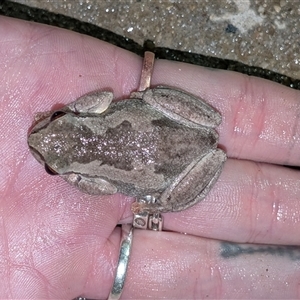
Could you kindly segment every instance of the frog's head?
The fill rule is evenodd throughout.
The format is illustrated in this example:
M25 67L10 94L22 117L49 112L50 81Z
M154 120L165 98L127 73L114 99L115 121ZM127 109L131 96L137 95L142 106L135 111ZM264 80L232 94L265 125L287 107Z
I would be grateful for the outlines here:
M53 126L55 128L59 127L59 119L69 113L62 111L57 111L46 114L48 115L44 114L42 118L41 116L34 125L29 133L27 141L30 150L35 159L42 165L43 165L48 173L52 175L56 175L60 173L53 163L56 160L54 148L55 142L56 144L57 151L59 148L58 144L55 138L56 134L53 130Z

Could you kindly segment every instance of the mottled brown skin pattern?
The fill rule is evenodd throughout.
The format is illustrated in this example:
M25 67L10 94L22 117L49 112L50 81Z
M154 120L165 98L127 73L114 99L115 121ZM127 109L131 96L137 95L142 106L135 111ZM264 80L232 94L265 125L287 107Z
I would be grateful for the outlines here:
M35 149L52 170L62 175L72 172L91 177L100 177L118 186L118 192L133 196L141 197L149 194L156 195L162 192L174 179L180 173L193 161L199 159L212 149L216 147L218 136L215 130L204 128L189 128L169 119L146 103L136 98L115 103L112 103L106 111L100 115L75 115L71 113L59 117L37 132L30 135L28 140L29 146L33 143L41 145ZM89 163L93 163L92 171ZM150 178L155 178L152 183Z

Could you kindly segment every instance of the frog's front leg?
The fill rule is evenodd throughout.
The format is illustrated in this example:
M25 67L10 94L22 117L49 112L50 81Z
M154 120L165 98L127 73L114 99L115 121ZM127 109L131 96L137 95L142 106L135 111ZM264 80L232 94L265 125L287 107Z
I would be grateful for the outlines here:
M217 127L221 122L221 115L216 110L201 99L194 96L183 91L165 87L159 87L140 92L135 92L130 95L130 98L134 98L143 99L147 103L170 118L184 125L197 128L203 126L213 128Z
M104 179L103 178L95 177L97 178L74 173L70 173L70 174L61 175L67 182L81 190L83 192L93 195L102 195L113 194L117 193L117 189L116 186L110 183Z
M71 111L75 113L83 113L96 114L100 114L106 110L109 106L113 99L113 94L112 92L104 91L97 91L99 92L95 92L89 93L84 95L72 102L67 105L62 111Z
M152 213L157 212L172 212L184 210L195 204L206 196L220 175L223 165L226 160L226 154L220 149L216 149L211 151L199 160L193 162L189 165L186 168L160 196L155 204L143 204L138 207L138 210Z

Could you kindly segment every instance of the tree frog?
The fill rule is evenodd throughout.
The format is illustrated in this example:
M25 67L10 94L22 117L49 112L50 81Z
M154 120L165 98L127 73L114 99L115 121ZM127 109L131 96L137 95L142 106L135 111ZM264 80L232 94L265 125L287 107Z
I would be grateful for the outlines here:
M167 87L148 88L141 92L133 92L128 99L112 103L114 93L105 91L87 94L38 122L32 129L28 137L28 145L35 158L43 165L50 174L58 174L72 185L89 194L107 194L122 193L129 196L138 197L152 196L156 199L156 203L148 203L143 206L143 210L149 212L163 212L180 211L195 204L206 196L216 181L221 171L227 155L217 147L218 135L215 129L221 122L221 116L216 110L200 99L183 91Z

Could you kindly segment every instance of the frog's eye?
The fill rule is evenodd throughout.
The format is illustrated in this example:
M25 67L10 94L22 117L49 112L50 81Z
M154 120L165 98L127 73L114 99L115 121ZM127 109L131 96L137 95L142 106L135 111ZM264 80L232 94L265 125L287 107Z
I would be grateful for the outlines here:
M59 174L46 164L45 165L45 169L48 174L53 175L57 175Z
M51 115L50 119L50 123L51 122L65 115L66 113L62 111L56 111Z

